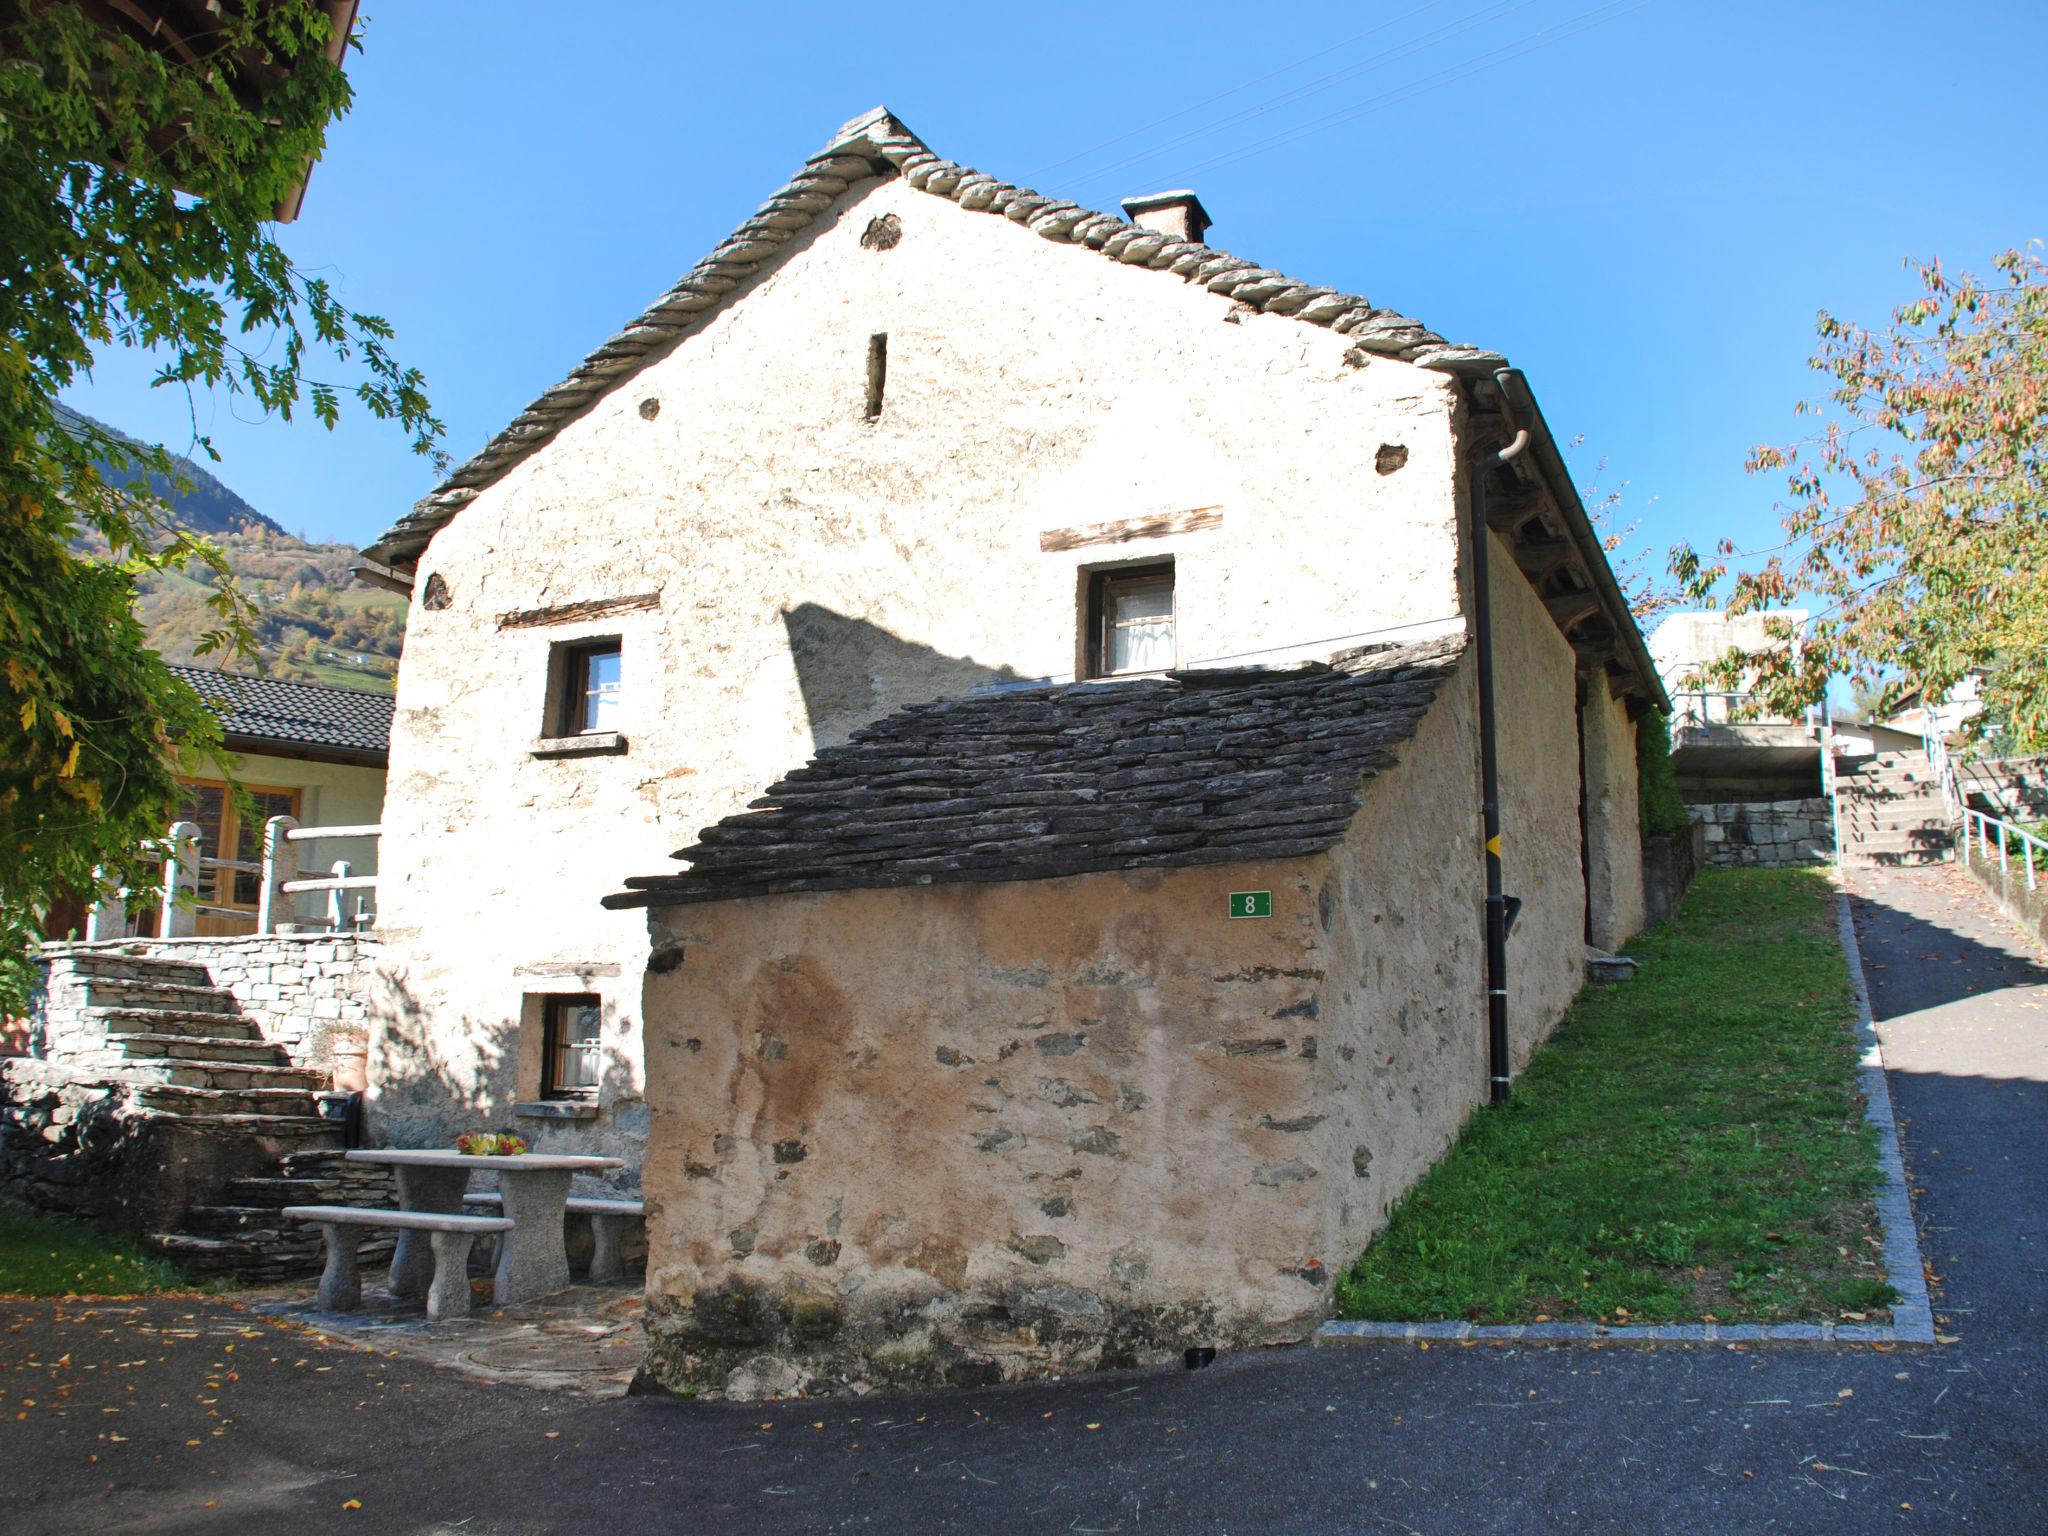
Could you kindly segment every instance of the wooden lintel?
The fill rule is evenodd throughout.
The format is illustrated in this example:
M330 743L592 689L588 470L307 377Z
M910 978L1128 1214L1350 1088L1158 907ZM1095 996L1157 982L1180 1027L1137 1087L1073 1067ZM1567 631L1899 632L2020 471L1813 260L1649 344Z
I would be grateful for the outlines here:
M1545 605L1553 620L1561 630L1569 631L1600 611L1601 604L1598 595L1590 591L1573 592L1545 598Z
M1210 530L1221 525L1222 506L1206 506L1040 532L1041 552L1056 552L1094 545L1123 543L1135 540Z
M590 599L539 608L501 613L497 619L497 627L503 629L548 626L608 617L613 615L660 608L661 595L658 591L614 597Z

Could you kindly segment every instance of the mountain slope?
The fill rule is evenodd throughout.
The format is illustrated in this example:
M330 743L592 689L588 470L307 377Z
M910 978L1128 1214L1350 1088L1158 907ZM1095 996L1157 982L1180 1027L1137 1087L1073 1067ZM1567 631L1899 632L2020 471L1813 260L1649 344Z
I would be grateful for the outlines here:
M330 683L388 693L393 688L406 617L406 603L394 594L356 584L348 572L361 551L348 543L315 544L295 537L198 465L178 457L179 472L192 486L187 492L153 479L151 486L183 525L210 538L224 551L239 586L258 605L258 654L253 659L195 655L196 642L214 623L206 602L214 584L213 573L201 567L141 577L136 606L153 645L170 660L225 667L272 677ZM97 421L101 429L130 442L135 440Z

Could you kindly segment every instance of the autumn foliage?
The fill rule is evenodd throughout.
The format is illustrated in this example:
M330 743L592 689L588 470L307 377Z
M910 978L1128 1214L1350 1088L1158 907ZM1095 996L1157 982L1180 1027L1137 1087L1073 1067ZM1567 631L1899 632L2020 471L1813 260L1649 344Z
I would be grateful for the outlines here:
M1872 330L1822 312L1812 366L1834 382L1827 400L1798 409L1823 421L1817 433L1787 446L1756 448L1748 468L1785 476L1784 543L1747 569L1733 543L1722 541L1709 561L1683 543L1672 550L1671 567L1691 598L1741 614L1802 605L1813 615L1802 644L1729 655L1713 670L1721 686L1751 689L1762 712L1790 717L1824 697L1830 676L1845 675L1877 695L1880 711L1909 690L1939 700L1964 676L1982 669L1986 727L2016 751L2048 748L2048 339L2048 269L2037 247L1998 256L1993 280L1951 275L1937 262L1916 266L1922 292L1895 310L1888 326Z

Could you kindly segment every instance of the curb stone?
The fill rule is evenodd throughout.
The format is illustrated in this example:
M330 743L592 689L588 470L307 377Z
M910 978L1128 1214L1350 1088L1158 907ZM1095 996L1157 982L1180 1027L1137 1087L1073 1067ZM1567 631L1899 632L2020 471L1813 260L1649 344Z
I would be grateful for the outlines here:
M1879 1221L1887 1280L1898 1293L1889 1324L1713 1324L1614 1325L1557 1322L1519 1325L1479 1325L1463 1321L1410 1322L1330 1321L1319 1326L1311 1340L1317 1348L1403 1340L1465 1342L1650 1345L1676 1344L1819 1345L1933 1345L1935 1333L1920 1241L1908 1191L1897 1126L1845 884L1833 892L1839 938L1854 992L1857 1036L1863 1051L1857 1077L1866 1102L1865 1118L1877 1130L1881 1182L1873 1201Z

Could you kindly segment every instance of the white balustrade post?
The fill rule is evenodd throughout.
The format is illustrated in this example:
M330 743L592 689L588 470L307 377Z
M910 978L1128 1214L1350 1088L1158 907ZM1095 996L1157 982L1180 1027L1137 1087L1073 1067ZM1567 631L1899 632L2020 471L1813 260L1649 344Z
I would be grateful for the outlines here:
M327 894L327 915L329 928L338 932L346 928L344 908L346 893L344 889L332 889ZM352 867L348 860L337 860L331 865L330 874L337 879L346 879L351 876Z
M103 870L95 869L95 882L98 896L88 913L85 936L88 941L121 939L129 937L131 932L126 905L127 891L121 886L108 884Z
M189 821L178 821L169 827L164 856L160 936L166 938L193 936L196 930L201 828Z
M291 899L282 889L283 883L299 878L299 846L288 838L288 833L299 828L298 820L288 815L270 817L265 826L262 859L262 870L256 931L266 934L277 931L280 925L289 920L293 909Z

